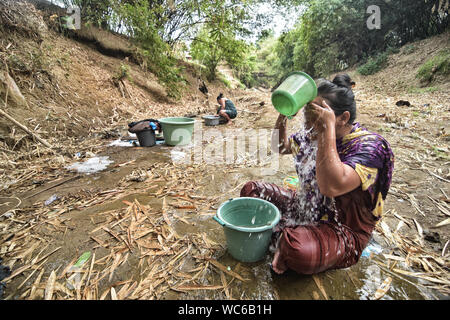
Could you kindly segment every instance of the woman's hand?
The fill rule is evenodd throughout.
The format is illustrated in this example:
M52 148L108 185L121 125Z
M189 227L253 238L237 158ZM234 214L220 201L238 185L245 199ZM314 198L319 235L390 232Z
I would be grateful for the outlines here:
M328 127L335 128L336 118L334 112L328 104L323 100L321 105L314 102L309 103L305 108L305 118L307 127L310 128L312 127L316 133L320 133L324 131Z

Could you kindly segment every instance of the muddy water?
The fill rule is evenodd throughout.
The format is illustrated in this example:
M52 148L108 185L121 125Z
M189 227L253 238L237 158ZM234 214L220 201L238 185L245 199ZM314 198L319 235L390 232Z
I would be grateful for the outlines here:
M378 266L374 259L384 260L381 255L371 258L361 258L358 264L346 269L329 271L316 275L316 280L311 276L299 275L292 272L278 276L270 271L271 256L267 255L264 260L254 263L243 263L235 260L226 252L226 241L222 227L213 220L214 211L197 213L184 210L170 209L169 215L179 215L193 224L185 224L176 219L172 219L175 229L180 235L205 232L209 239L224 246L217 258L221 263L251 281L245 282L233 280L231 296L236 299L294 299L298 300L325 299L345 300L352 299L370 299L386 278L391 276L392 280L390 289L382 299L404 300L411 299L431 299L436 298L428 292L414 279L399 278ZM70 183L40 195L40 199L44 200L54 193L75 192L85 185L105 190L113 189L117 182L137 168L145 168L157 162L171 162L171 148L166 146L156 146L151 148L141 148L110 147L100 156L108 156L113 162L106 170L84 176L78 181ZM131 201L137 199L142 205L150 205L156 209L161 209L161 200L154 197L151 192L137 192L122 198L92 207L82 211L72 211L67 214L74 227L64 235L55 234L55 243L64 243L63 247L51 262L54 268L63 266L86 250L91 250L87 240L86 231L92 229L92 218L98 220L102 213L110 210L121 209L126 205L121 200ZM220 195L219 204L227 199L239 196L240 186L243 182L253 180L263 180L281 185L286 176L295 175L292 158L286 156L280 160L279 170L272 175L262 175L260 169L253 167L238 167L231 169L228 174L208 172L198 182L205 187L203 196L215 196ZM204 290L185 294L170 292L162 298L168 299L225 299L224 293ZM117 270L116 277L122 279L139 278L140 271L137 267L138 259L131 257L126 265ZM205 276L210 283L220 283L220 278L214 271ZM373 237L383 246L383 239L376 234ZM134 160L134 162L121 167L114 165L128 162ZM103 254L99 248L98 257ZM321 285L323 290L319 289L317 282Z

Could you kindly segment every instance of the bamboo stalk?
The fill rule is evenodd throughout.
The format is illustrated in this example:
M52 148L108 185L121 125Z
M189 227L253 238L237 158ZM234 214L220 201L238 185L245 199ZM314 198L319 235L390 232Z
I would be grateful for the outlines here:
M19 122L2 110L0 108L0 114L2 115L18 126L20 128L35 138L45 146L50 149L54 149L53 148L47 141L43 139L38 135Z

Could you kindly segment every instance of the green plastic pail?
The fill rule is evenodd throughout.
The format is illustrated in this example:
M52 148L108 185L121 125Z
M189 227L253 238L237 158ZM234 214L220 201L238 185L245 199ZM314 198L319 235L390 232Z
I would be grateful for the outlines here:
M294 115L305 105L313 100L317 97L317 87L315 81L307 74L303 72L291 72L288 76L278 88L273 92L271 97L272 103L277 111L282 114L289 117Z
M267 252L271 240L272 230L275 225L279 222L281 215L277 207L270 202L257 198L243 197L241 198L231 199L222 204L218 209L216 215L212 218L223 226L227 244L228 252L236 259L243 262L255 262L263 259Z
M195 120L191 118L181 117L173 117L169 118L164 118L158 120L161 125L165 141L166 144L171 146L184 145L191 143Z

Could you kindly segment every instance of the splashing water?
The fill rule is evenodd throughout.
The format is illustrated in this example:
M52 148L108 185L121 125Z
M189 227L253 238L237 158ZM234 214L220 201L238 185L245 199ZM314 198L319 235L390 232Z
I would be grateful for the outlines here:
M311 139L311 129L306 129L304 123L303 126L295 135L295 139L299 146L299 152L294 158L294 163L299 179L297 187L296 197L281 220L280 227L295 227L301 225L310 225L317 222L326 214L330 214L336 219L334 199L327 198L320 193L316 177L316 160L318 145L317 141Z
M277 250L282 230L287 227L292 228L303 225L304 226L317 224L324 215L328 215L328 218L334 220L337 226L341 227L339 221L334 198L327 198L320 193L316 177L316 159L318 147L318 141L312 139L312 129L307 129L303 121L303 125L298 132L294 136L294 140L298 145L299 149L292 152L298 152L294 157L294 163L299 179L296 192L296 196L288 206L286 211L283 213L279 223L274 229L274 234L269 249L273 253Z

